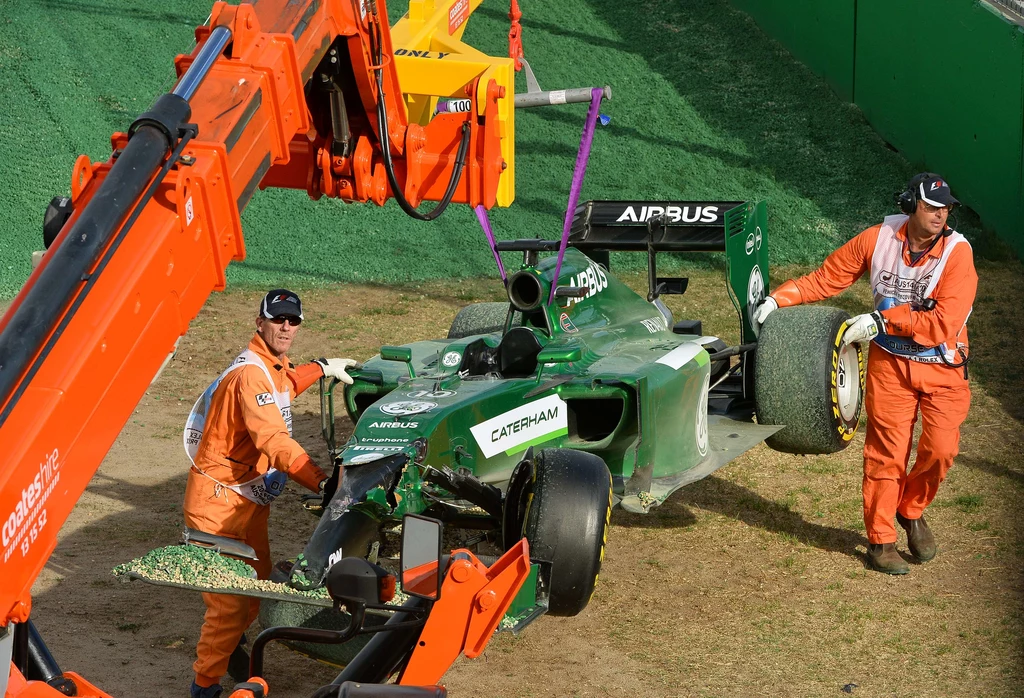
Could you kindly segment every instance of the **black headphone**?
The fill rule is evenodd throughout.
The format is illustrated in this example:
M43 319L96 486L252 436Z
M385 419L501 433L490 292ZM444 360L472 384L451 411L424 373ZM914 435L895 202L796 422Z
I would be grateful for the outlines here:
M925 172L915 175L908 183L904 191L894 193L894 201L902 212L907 215L912 215L916 212L919 199L918 190L921 184L929 178L939 176L932 173Z
M894 193L894 200L901 212L909 216L916 212L919 199L919 190L922 183L928 179L940 176L934 173L924 172L916 175L909 181L904 191ZM944 229L942 235L947 237L955 230L947 225Z

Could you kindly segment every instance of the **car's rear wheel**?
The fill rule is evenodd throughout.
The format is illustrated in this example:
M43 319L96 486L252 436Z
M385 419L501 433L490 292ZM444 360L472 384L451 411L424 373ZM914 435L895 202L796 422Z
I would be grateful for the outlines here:
M506 302L483 302L469 305L459 310L452 322L447 339L457 339L482 334L501 333L504 329L506 319L510 304ZM513 319L513 327L521 324L521 313L515 312Z
M575 616L587 606L596 586L604 551L612 507L612 485L609 470L601 458L589 453L567 449L546 449L534 458L522 461L513 474L506 498L504 522L506 547L525 536L529 542L531 558L551 562L548 596L548 613L557 616Z
M842 340L849 314L836 308L816 306L798 306L777 310L769 315L759 333L755 364L755 393L759 423L786 426L768 439L767 444L775 450L803 454L824 454L840 451L848 445L856 433L863 403L865 356L859 344L843 345Z

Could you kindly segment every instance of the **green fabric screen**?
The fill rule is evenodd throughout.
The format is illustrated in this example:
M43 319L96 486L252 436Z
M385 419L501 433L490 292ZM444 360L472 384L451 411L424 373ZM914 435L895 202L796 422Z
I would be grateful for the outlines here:
M856 101L878 133L900 150L914 164L947 176L958 198L979 213L984 224L995 230L1020 253L1024 253L1024 191L1022 187L1024 88L1024 30L981 3L958 0L929 0L926 13L920 0L859 0L857 12Z
M980 215L983 224L1024 254L1024 28L1002 15L994 6L979 0L730 0L816 73L823 76L842 98L855 101L877 132L918 168L939 172L949 179L958 197Z
M805 64L815 73L823 77L842 100L854 101L854 61L856 0L731 0L734 6L750 15L765 32L774 37L789 49L795 57Z

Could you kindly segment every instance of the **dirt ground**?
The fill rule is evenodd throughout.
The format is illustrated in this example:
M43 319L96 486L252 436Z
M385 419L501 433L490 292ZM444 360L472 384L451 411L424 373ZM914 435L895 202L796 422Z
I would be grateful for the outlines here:
M827 457L787 456L760 446L712 476L680 491L646 517L615 511L600 583L590 606L577 618L542 618L518 637L498 635L480 659L459 661L443 680L452 696L818 696L842 694L865 696L1009 696L1022 694L1022 527L1019 506L1024 479L1023 407L1019 396L1024 380L1017 298L1024 296L1020 263L984 264L972 327L974 403L963 432L962 452L928 515L941 547L938 558L899 579L866 571L860 501L860 437L845 453ZM113 695L186 696L203 609L199 594L115 580L109 571L117 564L179 539L186 464L180 429L193 400L248 340L259 293L229 292L212 298L180 345L177 355L147 393L62 530L58 547L35 587L34 620L63 668L81 673ZM458 307L477 300L499 300L495 282L473 281L450 287L435 283L406 288L346 286L304 292L307 317L291 358L303 361L320 355L368 358L382 344L443 335ZM691 273L690 292L673 302L676 317L702 317L706 333L736 334L720 272ZM276 646L269 652L267 674L274 696L303 696L334 677L335 670ZM277 559L298 553L316 521L299 506L299 492L292 485L273 508L270 537ZM316 389L297 400L295 419L298 437L324 463ZM863 284L835 301L852 312L867 307L867 288Z

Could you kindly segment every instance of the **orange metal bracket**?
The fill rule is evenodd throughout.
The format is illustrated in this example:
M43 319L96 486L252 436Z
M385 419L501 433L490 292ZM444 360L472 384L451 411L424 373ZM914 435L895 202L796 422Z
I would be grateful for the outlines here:
M400 685L435 685L462 652L471 658L479 656L489 641L502 618L529 574L530 566L528 543L524 538L488 569L468 550L455 550L443 585L441 598L436 602L418 643L399 681Z
M73 168L71 184L72 201L76 202L81 194L87 187L93 175L93 166L89 157L83 154L77 158Z

